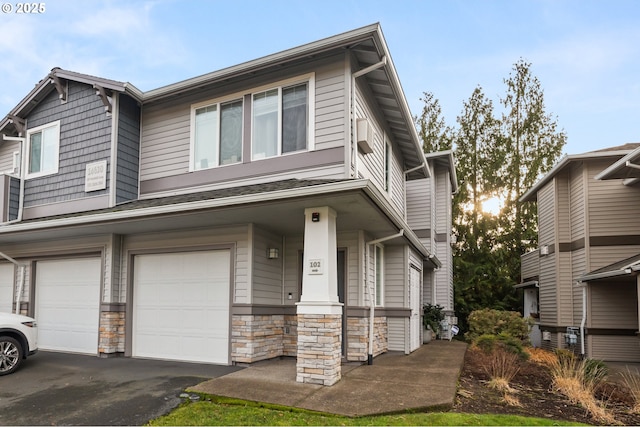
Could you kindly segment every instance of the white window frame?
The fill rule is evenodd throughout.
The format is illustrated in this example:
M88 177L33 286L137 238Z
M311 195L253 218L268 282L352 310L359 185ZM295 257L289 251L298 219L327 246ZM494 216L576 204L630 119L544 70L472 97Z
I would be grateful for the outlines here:
M251 161L256 161L294 154L307 151L313 151L315 148L315 73L309 73L307 74L276 82L276 83L255 88L251 92L251 145L250 149L251 155ZM307 115L307 148L303 150L299 150L285 153L282 153L282 90L286 88L307 83ZM277 154L272 156L255 157L253 152L254 142L253 100L254 95L269 91L274 89L278 89L278 119Z
M27 130L26 141L26 149L25 178L28 179L41 177L50 175L57 174L59 170L60 135L60 121L58 120ZM31 137L32 135L43 131L50 128L55 128L55 132L57 137L57 141L55 145L54 162L55 165L53 169L31 173L29 172L31 160Z
M217 120L218 124L218 134L220 129L221 106L224 104L235 101L242 101L242 118L241 129L242 135L241 154L243 154L244 138L244 125L245 121L244 108L244 95L241 93L236 93L231 95L220 98L209 100L191 105L190 122L190 141L189 164L189 171L191 172L205 170L220 167L235 165L242 163L242 161L226 164L220 164L220 145L219 134L216 149L218 153L216 164L208 166L207 168L196 169L195 161L196 135L195 129L196 123L196 111L199 109L216 105Z
M384 305L384 287L385 283L384 278L385 274L384 261L384 246L381 244L375 244L374 247L374 283L375 305L379 307ZM380 258L378 261L378 250L380 250ZM378 279L379 278L380 287L378 290ZM379 270L379 276L377 275Z

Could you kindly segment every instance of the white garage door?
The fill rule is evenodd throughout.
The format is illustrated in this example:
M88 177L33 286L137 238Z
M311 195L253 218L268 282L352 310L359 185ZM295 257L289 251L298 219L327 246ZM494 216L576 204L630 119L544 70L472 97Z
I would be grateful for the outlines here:
M134 260L133 333L132 352L134 357L138 357L225 364L229 364L230 252L226 250L137 255Z
M35 316L38 323L38 344L41 349L92 354L97 354L99 326L99 319L101 260L96 258L41 261L36 262L36 307Z
M12 312L14 273L14 264L1 263L0 266L0 312Z

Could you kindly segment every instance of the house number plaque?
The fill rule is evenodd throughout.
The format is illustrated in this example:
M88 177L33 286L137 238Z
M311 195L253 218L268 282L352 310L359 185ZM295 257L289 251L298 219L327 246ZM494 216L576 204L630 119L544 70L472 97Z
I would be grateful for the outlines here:
M308 261L309 273L307 274L315 275L319 275L323 274L323 268L324 264L322 259L311 259Z
M98 190L102 190L106 188L106 183L107 161L101 161L86 165L85 182L85 192L89 192Z

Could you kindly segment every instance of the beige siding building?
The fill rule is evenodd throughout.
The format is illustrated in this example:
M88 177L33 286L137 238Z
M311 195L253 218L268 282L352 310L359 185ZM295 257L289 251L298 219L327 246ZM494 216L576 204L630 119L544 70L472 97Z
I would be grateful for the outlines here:
M548 348L567 348L587 357L609 361L640 362L640 342L638 338L638 296L635 275L618 274L621 268L633 263L640 252L640 219L637 208L640 203L640 189L621 179L598 180L604 171L637 148L640 144L625 145L583 154L566 156L522 197L521 201L538 202L538 249L522 256L521 283L516 287L524 289L524 314L533 318L536 322L531 335L533 344Z

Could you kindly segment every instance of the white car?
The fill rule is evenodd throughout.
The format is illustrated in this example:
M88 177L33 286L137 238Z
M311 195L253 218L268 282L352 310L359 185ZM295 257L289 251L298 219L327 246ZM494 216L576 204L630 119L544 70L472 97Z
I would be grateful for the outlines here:
M10 374L17 370L26 357L34 354L38 351L37 342L37 327L35 319L22 315L0 312L0 376Z

